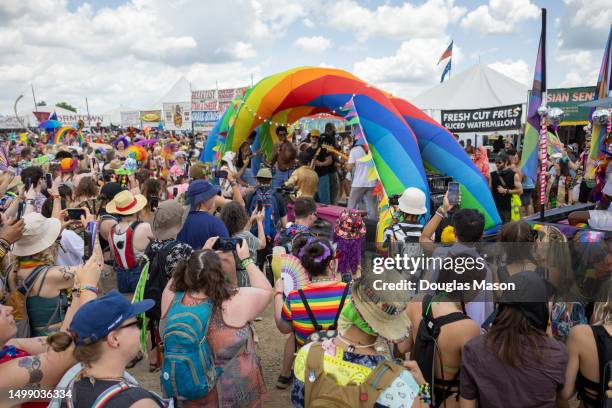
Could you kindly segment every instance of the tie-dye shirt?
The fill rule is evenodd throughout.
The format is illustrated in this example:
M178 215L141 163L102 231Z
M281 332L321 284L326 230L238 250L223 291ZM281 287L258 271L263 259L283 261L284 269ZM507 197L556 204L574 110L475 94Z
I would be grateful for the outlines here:
M302 288L310 308L318 324L325 330L334 323L345 287L347 283L341 282L331 282L327 284L320 284L308 285ZM292 323L298 346L302 346L309 335L316 331L315 329L297 290L290 292L283 305L282 314L282 319ZM345 300L345 305L350 302L349 290Z

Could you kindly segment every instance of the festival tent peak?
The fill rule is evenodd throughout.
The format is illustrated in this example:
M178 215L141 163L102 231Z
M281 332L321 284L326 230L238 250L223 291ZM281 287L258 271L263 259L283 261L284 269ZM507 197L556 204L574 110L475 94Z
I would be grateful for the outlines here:
M183 76L181 76L164 95L159 100L152 109L159 109L163 103L171 103L191 101L191 83Z
M454 178L461 183L465 207L477 208L485 214L487 230L496 227L501 222L486 181L457 142L451 133L406 101L396 98L343 70L317 67L299 67L264 78L247 91L242 99L237 102L229 118L227 111L222 120L228 123L225 145L221 149L236 151L250 133L259 127L270 127L269 132L260 133L262 149L267 154L276 140L275 129L280 124L291 124L303 117L319 113L345 114L344 106L351 100L356 111L377 172L386 196L400 194L408 187L417 187L429 195L429 189L425 172L425 166L435 169Z
M435 86L412 99L413 104L430 115L430 116L439 122L441 110L474 109L520 104L525 104L527 98L528 86L517 81L485 65L477 64L470 68Z

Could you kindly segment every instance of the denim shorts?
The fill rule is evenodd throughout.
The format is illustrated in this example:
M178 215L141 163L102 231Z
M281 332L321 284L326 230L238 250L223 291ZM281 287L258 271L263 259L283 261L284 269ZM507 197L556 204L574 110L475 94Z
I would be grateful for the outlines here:
M131 269L123 269L115 266L115 270L117 277L117 288L120 293L134 293L138 282L140 277L140 268L141 267L137 266Z

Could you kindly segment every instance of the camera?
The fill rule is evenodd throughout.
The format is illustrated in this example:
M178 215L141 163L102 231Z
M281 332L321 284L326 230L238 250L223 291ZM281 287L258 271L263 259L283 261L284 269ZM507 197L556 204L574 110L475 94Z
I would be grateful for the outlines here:
M276 192L280 193L281 194L293 194L297 191L296 190L294 187L288 186L286 186L282 185L284 186L278 187L276 188Z
M235 251L237 246L238 245L242 245L242 238L219 238L214 244L212 249L216 251L221 251L226 252Z

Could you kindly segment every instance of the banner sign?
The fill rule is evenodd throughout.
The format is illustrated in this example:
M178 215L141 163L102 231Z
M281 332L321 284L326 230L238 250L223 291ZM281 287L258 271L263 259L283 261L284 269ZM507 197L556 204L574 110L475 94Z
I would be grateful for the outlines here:
M151 110L149 111L140 111L140 120L144 122L149 122L153 123L154 122L159 123L161 120L161 111L159 110Z
M192 91L192 101L203 100L209 100L216 99L216 89L210 89L208 90Z
M521 125L522 104L512 105L498 107L477 109L473 110L441 110L441 124L450 131L454 133L471 132L481 132L520 129Z
M22 127L20 123L16 117L14 116L0 116L0 129L21 129ZM22 121L23 120L27 123L27 119L22 117Z
M564 114L562 119L561 126L568 125L583 125L587 123L589 119L590 108L579 108L580 104L594 100L596 91L596 87L593 86L589 87L561 88L547 90L547 103L549 107L557 107L563 110Z
M104 122L104 118L103 115L99 115L93 114L88 116L87 114L83 115L74 113L76 114L57 114L57 120L61 122L65 125L71 125L76 128L78 120L82 120L86 126L95 126L96 123L100 122Z
M239 88L213 89L192 91L191 109L192 111L192 120L194 124L194 129L208 131L213 128L207 125L212 124L217 122L230 104L236 99L242 97L248 88L246 87Z
M192 102L192 111L214 111L218 110L218 101L216 100L211 100L207 101L197 102Z
M120 123L122 127L130 127L128 126L136 127L140 127L141 124L140 113L139 111L122 111L124 112L120 112L121 117L121 121Z
M192 111L192 121L195 123L200 123L217 122L220 118L222 114L218 111Z
M191 130L191 102L180 102L176 103L164 103L163 106L165 129L172 131L183 130Z

